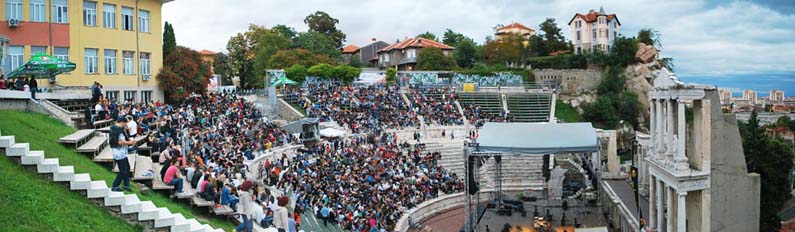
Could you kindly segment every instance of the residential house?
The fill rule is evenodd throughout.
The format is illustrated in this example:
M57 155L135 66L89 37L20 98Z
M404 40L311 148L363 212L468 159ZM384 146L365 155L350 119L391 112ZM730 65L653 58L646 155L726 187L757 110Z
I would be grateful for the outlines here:
M417 62L417 56L420 52L420 50L426 47L435 47L441 49L444 55L451 57L454 49L455 48L430 39L418 37L419 38L412 38L393 44L382 49L377 53L378 55L379 67L383 69L390 67L397 67L398 70L414 70Z
M341 49L341 50L343 58L346 63L350 63L352 59L361 59L361 57L359 54L360 47L350 44L345 46Z
M509 34L518 34L525 38L525 39L529 39L530 37L531 36L535 34L535 30L518 23L515 22L508 25L500 27L496 29L495 36L497 40L500 40L505 36Z
M208 64L210 68L211 73L214 74L213 65L215 57L216 52L215 52L208 50L204 49L198 52L202 61Z
M620 34L620 29L621 23L615 14L606 14L604 10L601 6L598 12L591 10L585 14L576 13L568 24L570 27L570 34L571 41L574 46L574 50L578 55L587 50L601 51L605 52L609 51L613 42Z
M391 45L382 41L378 41L373 39L371 44L364 46L359 49L359 55L361 59L363 65L371 67L375 67L378 63L378 52L383 49Z

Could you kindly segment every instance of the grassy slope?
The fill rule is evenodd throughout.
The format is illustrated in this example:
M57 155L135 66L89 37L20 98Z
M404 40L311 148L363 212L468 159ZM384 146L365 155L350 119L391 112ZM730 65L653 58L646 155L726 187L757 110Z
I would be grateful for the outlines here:
M110 187L116 174L111 172L110 169L93 162L91 158L87 155L76 153L73 148L67 148L57 142L60 137L73 133L75 129L65 125L61 122L46 115L34 113L11 111L0 111L0 127L3 135L14 135L18 143L30 143L30 150L44 150L46 158L59 158L60 165L73 165L76 173L90 173L93 180L105 180ZM187 218L195 218L203 223L208 223L208 220L199 218L195 215L188 204L183 202L176 202L168 198L165 194L155 193L144 195L133 185L135 192L142 201L150 200L158 207L166 207L173 213L181 213ZM209 222L211 226L229 231L233 231L234 225L222 219L212 217Z
M5 155L0 155L0 196L0 213L0 227L0 231L139 231L143 228L133 226L120 219L115 217L103 209L96 206L79 193L68 190L65 186L54 184L49 180L40 177L34 172L27 170Z
M555 105L555 117L556 117L564 122L577 122L581 121L580 116L578 113L572 106L565 103L559 100L558 99Z

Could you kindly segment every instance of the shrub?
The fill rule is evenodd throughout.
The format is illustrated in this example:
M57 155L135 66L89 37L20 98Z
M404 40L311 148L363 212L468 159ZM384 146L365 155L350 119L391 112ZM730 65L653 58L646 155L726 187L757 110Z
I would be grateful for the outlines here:
M308 72L307 68L302 65L298 64L295 64L285 69L285 71L287 78L291 79L299 83L299 84L304 82Z

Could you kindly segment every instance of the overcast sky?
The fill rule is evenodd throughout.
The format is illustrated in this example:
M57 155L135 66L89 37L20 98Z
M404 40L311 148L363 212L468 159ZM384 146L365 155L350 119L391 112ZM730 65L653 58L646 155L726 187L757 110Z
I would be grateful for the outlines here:
M480 42L493 33L492 26L518 22L535 29L547 17L555 18L567 38L570 37L567 24L574 14L603 6L608 13L616 13L622 25L621 34L634 37L639 29L649 27L662 33L663 55L673 57L677 72L681 75L715 76L740 74L747 75L776 73L795 74L795 0L722 1L677 0L673 1L645 0L559 0L555 1L525 0L402 0L398 1L364 0L177 0L163 5L163 20L174 24L178 44L196 49L223 51L229 37L244 30L252 23L270 27L277 24L288 25L300 32L308 29L303 22L305 16L318 10L326 12L340 21L338 28L347 35L347 44L366 45L373 37L389 43L427 31L440 35L448 28L460 32Z

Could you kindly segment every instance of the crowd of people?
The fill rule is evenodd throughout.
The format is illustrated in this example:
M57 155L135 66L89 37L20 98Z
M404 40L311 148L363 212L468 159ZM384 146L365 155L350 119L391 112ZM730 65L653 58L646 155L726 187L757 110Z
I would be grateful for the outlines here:
M6 90L4 89L20 91L30 92L32 99L36 100L36 92L38 92L38 83L36 79L32 77L26 77L20 76L15 79L6 79L5 75L0 75L0 90Z
M456 106L455 102L457 98L453 92L446 88L428 88L424 89L411 89L409 94L414 108L415 108L419 115L423 116L424 120L427 125L463 125L464 122Z
M313 213L325 223L339 224L342 229L354 231L391 231L404 211L439 195L462 191L464 187L460 179L454 174L449 173L436 162L442 158L440 153L423 151L422 146L399 143L395 133L383 133L379 135L372 134L325 142L320 146L300 152L291 159L284 157L277 162L265 164L264 182L294 193L296 201L296 211Z
M358 87L346 86L330 83L320 83L308 86L305 94L299 89L291 89L285 90L284 95L304 95L312 102L307 102L301 97L298 104L302 107L309 117L315 117L324 122L333 121L351 130L353 134L376 133L383 129L398 129L415 127L419 126L419 120L416 115L402 98L397 89L383 86Z
M506 120L505 114L498 114L490 113L484 110L479 106L471 105L462 106L465 114L470 124L478 128L482 127L486 122L505 122Z

